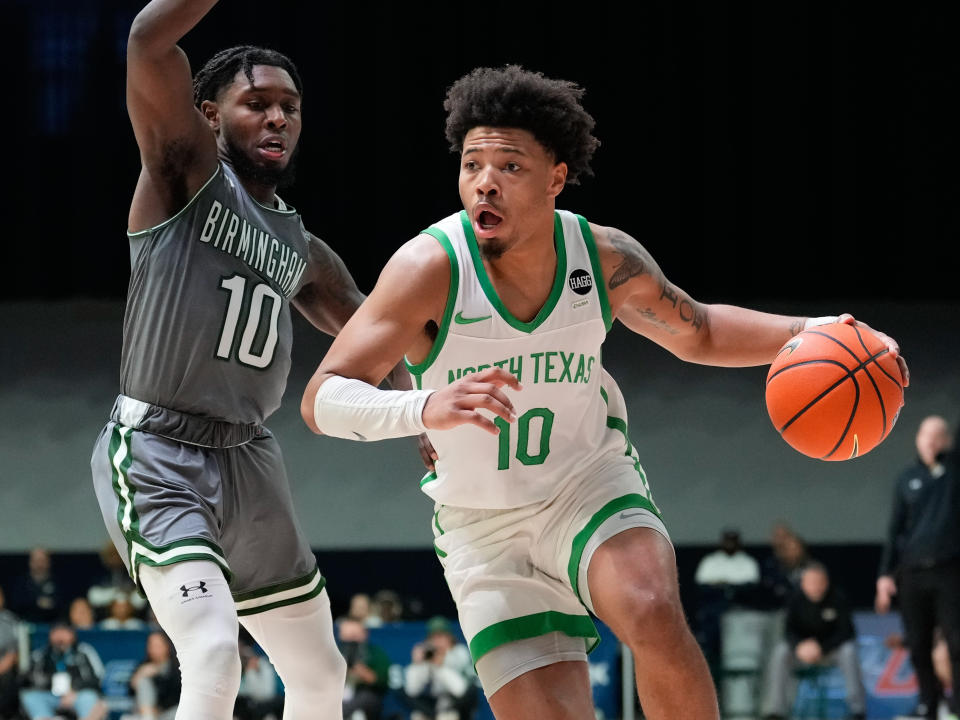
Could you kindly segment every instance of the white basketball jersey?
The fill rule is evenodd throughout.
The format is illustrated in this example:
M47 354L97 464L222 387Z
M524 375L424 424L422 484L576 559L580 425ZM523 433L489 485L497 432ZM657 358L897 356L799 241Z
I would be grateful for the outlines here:
M451 260L451 281L446 307L433 348L422 364L407 364L417 388L441 388L466 375L497 365L518 377L523 390L504 389L514 403L518 420L510 424L496 417L498 437L472 425L427 433L439 456L435 469L420 482L425 493L441 504L463 507L498 509L517 507L551 498L564 481L579 474L585 476L611 458L636 460L626 435L626 414L618 387L601 366L601 346L612 321L594 238L586 220L567 211L555 212L556 275L550 295L538 315L527 323L515 318L502 303L486 273L470 221L465 211L451 216L424 231L440 242Z

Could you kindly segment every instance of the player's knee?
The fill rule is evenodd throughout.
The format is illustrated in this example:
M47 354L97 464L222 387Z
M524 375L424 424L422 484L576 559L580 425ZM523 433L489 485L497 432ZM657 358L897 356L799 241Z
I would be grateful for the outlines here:
M181 667L182 685L186 688L198 688L205 694L212 694L223 697L231 697L237 694L241 679L241 664L237 640L222 636L209 638L192 644L184 651L177 651Z
M672 638L679 632L687 632L687 626L679 600L671 589L664 584L654 581L629 590L619 624L626 643L631 646L649 644L663 638Z

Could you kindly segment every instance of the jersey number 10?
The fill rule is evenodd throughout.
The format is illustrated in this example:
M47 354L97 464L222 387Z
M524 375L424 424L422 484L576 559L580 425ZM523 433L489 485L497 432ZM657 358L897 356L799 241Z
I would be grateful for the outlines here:
M242 364L260 369L268 367L272 362L278 338L278 319L281 308L281 297L266 283L255 283L248 297L246 290L247 278L236 274L220 281L220 289L228 291L230 295L216 354L218 358L229 360L236 344L236 359ZM238 344L236 338L241 313L246 310L246 319L243 332ZM269 309L264 310L264 300L269 300Z
M532 408L518 417L515 424L517 429L517 444L514 456L524 465L540 465L545 461L550 451L550 438L555 414L547 408ZM499 430L498 441L498 470L508 470L510 465L511 437L511 424L499 417L495 417L494 423ZM539 428L540 432L539 445L535 453L531 454L530 448L531 422L536 418L540 419Z

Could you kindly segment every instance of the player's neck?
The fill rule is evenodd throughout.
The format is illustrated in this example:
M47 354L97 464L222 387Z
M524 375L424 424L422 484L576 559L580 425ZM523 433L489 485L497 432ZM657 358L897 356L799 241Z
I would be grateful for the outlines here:
M232 169L246 192L259 203L264 206L270 208L277 208L276 187L276 183L264 183L250 177L248 173L243 173L241 168L237 167L228 154L220 153L220 160Z
M539 222L535 225L519 229L516 237L505 243L506 247L502 252L489 254L482 252L485 265L498 274L504 274L512 277L536 275L545 267L555 267L556 259L556 251L554 239L554 222L552 212L548 221Z

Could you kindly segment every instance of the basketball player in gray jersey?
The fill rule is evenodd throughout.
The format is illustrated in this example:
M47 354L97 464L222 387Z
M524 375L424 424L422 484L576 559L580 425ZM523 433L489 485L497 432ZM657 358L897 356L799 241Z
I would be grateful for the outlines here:
M228 720L239 685L238 618L271 657L286 687L285 719L340 718L345 665L334 642L328 597L313 554L297 523L278 444L262 422L278 407L290 368L291 332L290 302L321 330L335 335L364 299L338 256L305 229L298 214L274 193L288 177L301 129L302 84L293 62L276 51L245 46L221 51L192 79L188 60L176 43L215 5L215 0L153 0L140 11L130 30L127 60L127 105L141 155L142 168L128 216L132 268L124 328L120 395L91 457L94 484L108 531L177 650L183 681L177 719ZM411 387L404 372L397 381Z

